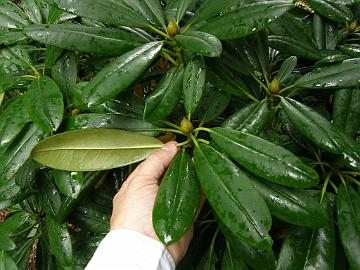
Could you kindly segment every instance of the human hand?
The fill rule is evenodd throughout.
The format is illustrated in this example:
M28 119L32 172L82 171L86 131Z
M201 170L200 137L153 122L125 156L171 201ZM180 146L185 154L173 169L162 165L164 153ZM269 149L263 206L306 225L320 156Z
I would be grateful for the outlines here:
M111 230L118 229L130 229L141 233L156 240L158 240L152 224L152 213L161 178L172 160L178 151L178 149L173 141L164 145L164 147L150 156L136 168L123 184L121 188L113 200L113 210L110 225ZM178 241L167 248L177 264L182 259L186 252L193 236L193 227Z

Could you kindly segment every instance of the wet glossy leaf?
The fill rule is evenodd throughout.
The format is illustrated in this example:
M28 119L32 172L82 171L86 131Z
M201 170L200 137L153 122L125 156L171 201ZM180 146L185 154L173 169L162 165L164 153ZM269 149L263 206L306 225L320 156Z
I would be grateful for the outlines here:
M54 66L56 62L62 54L64 50L61 48L54 46L48 45L46 46L45 57L45 69L49 69L53 66ZM53 79L56 81L54 77ZM57 83L59 84L58 81Z
M109 129L83 129L85 130L71 131L56 135L45 140L38 144L32 152L32 158L38 162L52 168L70 171L91 171L104 170L123 166L143 160L153 152L161 148L163 144L157 139L138 134L125 131Z
M159 0L144 0L145 3L143 3L144 5L146 4L147 6L151 11L157 19L159 23L163 26L164 29L166 29L165 15L162 7Z
M0 230L0 235L4 234L8 234L14 232L20 227L25 224L29 220L30 216L27 212L22 211L17 213L16 213L8 217L1 223Z
M110 0L74 0L47 0L53 2L61 8L69 12L77 14L77 15L93 19L106 23L112 24L123 25L133 27L145 27L149 24L154 23L153 18L148 17L150 12L149 8L144 7L144 3L142 3L138 0L125 0L114 2Z
M359 58L360 56L360 45L358 44L347 44L345 45L339 45L338 48L339 50L348 55L352 57L356 57Z
M336 91L334 100L333 113L333 122L335 126L349 135L353 137L360 128L360 89L344 89Z
M151 123L146 122L142 120L133 117L116 114L94 113L89 113L87 114L80 114L76 116L72 116L67 119L67 130L75 130L89 128L97 128L120 129L135 132L150 136L155 136L159 134L159 132L155 130L150 130L158 128L158 127Z
M10 1L2 1L0 4L0 26L8 28L21 28L26 25L28 25L28 21L26 20L26 16L22 10L20 8Z
M4 250L0 250L0 269L6 269L17 270L18 268L11 256L5 251Z
M360 267L360 197L356 191L349 186L345 187L342 184L339 188L337 198L337 219L339 228L340 238L347 258L350 265L352 269L356 269Z
M84 181L84 176L82 172L71 172L55 170L54 169L53 174L54 180L57 187L62 194L68 197L77 197L79 193L82 188Z
M161 80L157 86L156 90L146 99L144 114L144 119L147 121L152 121L163 120L172 113L179 100L181 97L181 92L183 85L183 81L184 69L174 67L169 70Z
M292 73L294 70L297 64L297 57L295 56L291 56L284 61L277 75L278 80L282 83L286 81Z
M189 50L204 56L211 57L217 57L221 55L222 49L222 45L220 41L214 36L210 34L202 32L196 31L191 31L176 35L175 40L183 47Z
M263 248L268 248L273 244L268 232L271 226L271 217L266 205L262 198L252 186L250 181L244 173L240 171L230 159L210 146L201 144L195 148L194 153L196 171L203 191L216 214L230 231L241 239L254 247Z
M360 151L359 147L355 141L347 135L339 130L324 117L310 108L294 100L287 98L282 98L281 101L282 107L285 113L291 122L303 136L316 145L329 152L335 154L342 155L345 162L348 166L356 168L360 167Z
M96 75L82 91L80 99L86 107L93 107L102 103L112 98L128 88L132 84L142 75L156 58L160 52L162 46L162 42L153 42L144 45L129 52L116 59L114 62L107 66Z
M184 73L183 84L184 106L189 118L190 119L193 114L196 110L199 104L202 97L205 86L206 78L206 66L204 60L201 56L195 56L187 65Z
M267 101L263 100L264 101L250 103L249 105L245 106L230 116L222 123L221 127L232 129L236 130L255 135L258 135L268 122L269 112Z
M305 75L295 82L297 86L302 88L319 89L334 89L349 88L356 87L360 78L360 58L345 60L343 62L331 65L318 68Z
M236 4L240 2L240 0L225 0L221 1L215 0L205 0L202 5L198 8L197 12L194 15L192 19L191 24L196 24L200 22L205 21L209 19L222 12L228 7L232 5Z
M351 20L353 16L351 10L347 7L342 4L336 2L331 0L308 0L309 6L313 9L318 13L328 19L339 22L346 22Z
M63 97L59 88L56 84L51 78L45 76L34 80L30 86L25 99L28 110L30 117L34 123L40 127L45 133L49 133L57 130L61 123L64 111Z
M282 15L293 7L292 1L280 0L271 1L249 4L245 4L235 8L231 11L213 19L209 20L207 24L199 28L199 30L214 35L220 39L233 39L246 36L261 30L272 20Z
M263 197L272 215L279 219L295 225L309 227L319 227L323 226L329 222L327 212L321 206L318 200L315 200L310 193L305 190L293 190L277 185L258 180L253 177L251 179L253 182L256 189Z
M74 52L65 52L52 66L51 72L53 80L56 82L64 96L66 100L67 99L71 98L73 94L72 90L76 84L77 79L78 67L77 60Z
M33 123L25 127L17 137L7 148L0 156L0 168L3 168L0 172L0 182L4 181L6 182L13 177L25 162L29 159L31 151L36 144L42 139L43 135L42 131L37 127Z
M13 240L9 237L4 235L0 235L0 250L3 250L8 251L12 250L16 248L16 246Z
M22 0L20 4L23 9L29 20L30 21L35 24L40 24L42 23L42 19L41 12L38 6L34 0Z
M39 42L59 47L65 49L103 55L120 55L129 51L141 45L146 42L146 40L130 32L115 29L96 27L91 27L73 24L55 24L53 25L34 25L26 27L24 31L31 38Z
M15 100L9 105L7 107L0 115L0 148L11 143L24 127L26 123L30 121L25 105L23 97L20 97Z
M316 171L303 163L300 159L290 152L280 146L276 145L258 137L245 133L224 128L214 128L210 134L215 143L228 155L239 164L256 175L273 182L286 186L296 188L306 188L316 186L319 181L319 177Z
M197 111L199 119L204 123L211 121L218 117L221 113L223 113L229 104L231 96L227 93L219 90L209 85L207 85L206 84L204 93L203 98L202 98ZM213 104L210 107L209 104Z
M0 44L7 45L11 45L18 42L23 40L26 39L26 35L21 31L17 31L13 30L10 32L8 32L0 33Z
M193 0L170 0L165 9L166 18L169 23L172 20L177 21L175 22L179 23L185 14L191 7L195 1Z
M62 267L72 266L73 262L73 253L72 248L71 237L68 228L66 224L60 224L55 220L50 217L46 217L46 230L47 230L50 247L51 252L56 258Z
M160 188L155 201L152 217L153 222L153 226L158 237L164 244L169 245L177 241L186 233L193 223L198 205L199 205L200 193L198 181L193 163L189 154L184 150L176 155L162 180Z
M26 269L28 266L29 257L35 240L34 238L22 238L21 240L16 243L18 248L14 250L11 252L11 256L14 260L19 269Z

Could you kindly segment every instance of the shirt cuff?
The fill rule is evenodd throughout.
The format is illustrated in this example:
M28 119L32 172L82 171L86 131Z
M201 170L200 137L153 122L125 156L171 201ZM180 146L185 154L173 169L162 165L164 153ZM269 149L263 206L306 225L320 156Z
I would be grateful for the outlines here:
M171 255L163 244L158 241L153 239L138 232L126 229L117 229L109 232L102 241L85 270L119 270L123 269L130 270L175 270L175 264Z

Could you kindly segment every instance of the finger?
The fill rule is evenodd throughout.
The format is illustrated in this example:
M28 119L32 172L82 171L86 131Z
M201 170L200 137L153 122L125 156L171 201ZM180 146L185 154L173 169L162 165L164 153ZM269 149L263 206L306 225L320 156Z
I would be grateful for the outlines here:
M129 177L130 182L136 179L141 179L145 178L150 180L154 179L158 180L162 175L173 159L178 151L178 147L176 146L176 142L171 142L166 144L158 151L149 156L145 161L143 161Z

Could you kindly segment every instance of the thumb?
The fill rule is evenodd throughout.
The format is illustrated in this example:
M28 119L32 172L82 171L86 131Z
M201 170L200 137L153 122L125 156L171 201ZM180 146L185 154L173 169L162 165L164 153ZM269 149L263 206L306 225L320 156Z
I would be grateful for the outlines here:
M176 146L176 142L169 142L163 146L160 150L156 152L151 155L143 162L137 167L134 177L140 179L144 177L152 179L159 179L165 171L177 153L179 148Z

